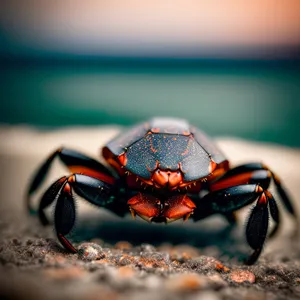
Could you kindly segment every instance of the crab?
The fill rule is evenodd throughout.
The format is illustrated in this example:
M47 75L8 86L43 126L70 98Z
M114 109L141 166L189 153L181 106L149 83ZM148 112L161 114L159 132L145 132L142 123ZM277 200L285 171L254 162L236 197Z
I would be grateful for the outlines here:
M79 152L65 148L60 148L53 152L37 171L28 187L27 204L29 212L36 213L43 225L50 224L44 210L55 202L54 225L58 240L65 249L73 253L78 251L67 238L73 227L76 219L76 207L74 203L74 193L96 206L106 208L121 217L130 212L133 217L138 216L147 221L168 223L180 219L197 221L216 213L224 215L232 225L236 222L235 211L254 202L246 227L246 239L253 251L246 261L247 265L255 263L259 257L268 233L270 215L275 224L268 236L273 236L278 229L280 223L278 206L273 196L268 189L272 180L288 213L296 219L296 214L291 201L280 180L267 166L259 162L249 163L232 168L224 155L206 134L183 119L163 118L154 118L129 129L107 143L102 149L102 154L107 163L107 166ZM42 184L55 158L59 158L72 174L57 179L42 196L37 209L34 208L31 200L34 193Z

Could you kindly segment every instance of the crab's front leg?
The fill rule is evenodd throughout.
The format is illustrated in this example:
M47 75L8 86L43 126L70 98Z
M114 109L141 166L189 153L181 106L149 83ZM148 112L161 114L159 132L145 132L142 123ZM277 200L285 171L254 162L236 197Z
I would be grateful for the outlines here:
M227 213L235 211L252 203L257 200L256 204L251 213L247 223L246 232L246 237L249 245L254 251L247 261L248 264L253 264L258 258L262 250L263 245L267 235L268 227L269 213L277 224L279 217L277 204L269 191L265 190L258 184L247 184L226 188L209 193L200 200L207 205L212 213ZM202 213L196 209L193 216L194 220L198 220Z
M53 202L56 200L54 219L54 224L58 239L65 248L71 252L76 253L77 251L66 237L70 233L74 226L76 217L76 212L74 200L74 192L89 202L97 206L107 208L114 211L115 190L115 186L104 182L96 178L80 174L74 174L68 177L62 177L49 187L42 198L39 208L39 215L42 221L47 221L44 214L43 210Z
M33 213L37 212L42 224L47 225L49 222L44 212L44 210L56 201L54 219L54 224L58 238L62 245L68 250L72 252L76 252L76 250L68 240L66 236L72 229L74 225L76 217L76 211L74 201L74 192L89 202L98 206L107 208L119 215L124 215L126 211L124 206L113 201L119 192L119 182L107 168L95 160L85 155L71 149L60 148L50 155L48 159L38 169L29 186L27 196L27 205L29 212ZM69 176L63 176L52 184L43 195L36 212L31 203L31 196L40 186L44 180L53 162L57 156L61 161L73 174Z

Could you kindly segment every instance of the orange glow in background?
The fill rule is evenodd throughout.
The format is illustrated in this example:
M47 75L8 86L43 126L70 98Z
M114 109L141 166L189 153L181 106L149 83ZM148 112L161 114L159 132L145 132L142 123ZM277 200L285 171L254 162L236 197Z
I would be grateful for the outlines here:
M78 0L68 1L38 1L28 0L22 1L8 0L2 6L0 19L8 49L15 47L22 49L31 49L75 54L110 55L165 56L172 55L232 57L243 56L263 56L266 50L274 49L280 54L288 48L294 49L300 46L300 1L296 0L281 1L277 0L253 1L244 1L236 0L220 1L214 0L206 1L188 0L156 1L98 1L88 0L83 2Z

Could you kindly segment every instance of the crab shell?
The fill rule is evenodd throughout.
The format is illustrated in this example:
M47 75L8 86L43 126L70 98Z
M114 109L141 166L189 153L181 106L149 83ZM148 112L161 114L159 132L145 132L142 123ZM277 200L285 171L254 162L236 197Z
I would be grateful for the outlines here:
M128 131L121 134L107 144L103 149L103 156L111 166L115 168L121 176L127 174L127 183L129 187L135 188L139 180L147 186L151 186L157 190L162 189L171 191L178 190L189 187L191 192L198 192L201 186L201 182L213 179L225 171L229 169L229 164L222 152L209 139L203 132L181 119L163 118L155 118L147 122L143 123L132 128Z

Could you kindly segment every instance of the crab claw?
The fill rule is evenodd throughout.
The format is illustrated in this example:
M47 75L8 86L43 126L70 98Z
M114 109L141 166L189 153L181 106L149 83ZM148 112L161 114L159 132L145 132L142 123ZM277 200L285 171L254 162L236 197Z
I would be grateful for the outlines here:
M162 214L166 219L167 223L172 222L177 220L181 218L185 221L188 219L193 212L196 207L194 203L188 196L184 194L179 194L181 195L176 195L169 198L165 201L164 205L164 209Z
M137 214L138 215L145 220L149 222L151 222L153 218L154 217L159 215L161 210L161 201L157 198L151 195L147 194L138 193L138 194L131 198L127 203L130 207L130 210L133 217Z

